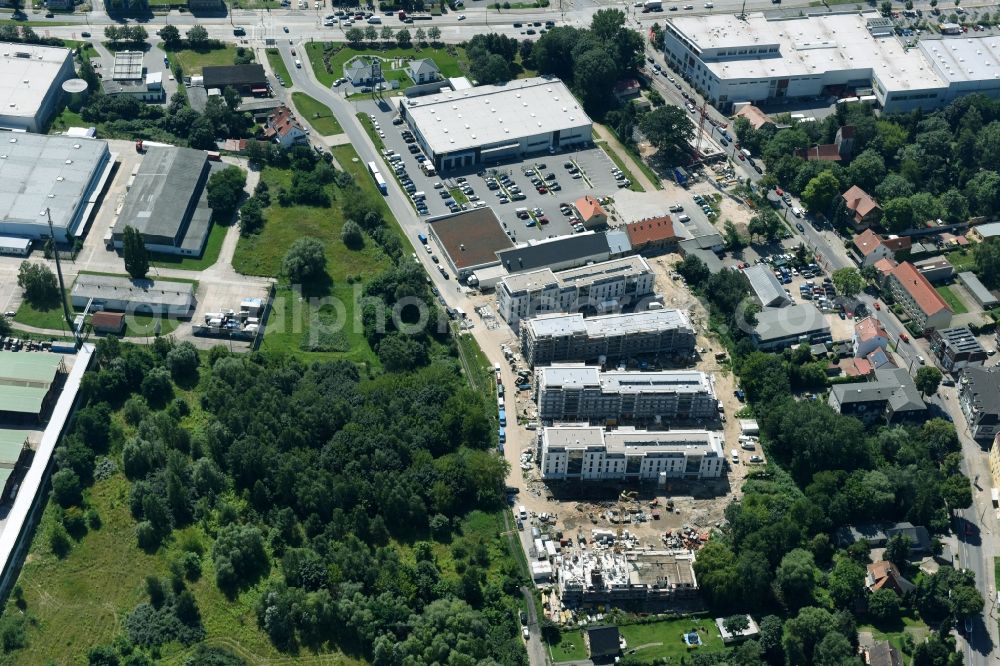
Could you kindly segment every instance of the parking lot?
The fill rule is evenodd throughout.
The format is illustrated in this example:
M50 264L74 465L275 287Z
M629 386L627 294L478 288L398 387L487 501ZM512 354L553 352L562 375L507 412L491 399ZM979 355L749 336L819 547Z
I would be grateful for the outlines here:
M412 182L409 193L424 192L424 205L417 210L424 218L447 214L456 206L464 205L469 208L480 203L493 207L499 218L506 223L512 239L521 242L574 233L571 218L561 213L560 204L570 205L585 194L601 197L614 194L620 189L614 174L615 165L601 149L596 147L542 155L498 165L479 167L470 171L455 171L427 176L420 169L416 154L412 153L402 134L407 125L393 125L392 121L397 115L394 107L370 101L357 103L358 110L375 118L386 150L399 155L407 178ZM518 220L514 210L523 207L530 211L541 210L540 214L531 213L530 220ZM394 172L387 160L384 178L394 177ZM532 184L532 177L544 185L544 192ZM498 181L498 188L490 190L488 180ZM499 183L500 177L504 177L510 182ZM548 223L537 223L543 216ZM516 199L514 194L520 194L524 198ZM554 178L545 180L550 173Z

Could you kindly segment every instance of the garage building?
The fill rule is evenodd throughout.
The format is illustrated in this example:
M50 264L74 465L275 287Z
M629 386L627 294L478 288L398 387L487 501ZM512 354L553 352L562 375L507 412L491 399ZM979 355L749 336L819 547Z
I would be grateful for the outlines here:
M193 283L158 280L133 280L128 277L107 276L80 273L71 291L72 307L83 310L93 298L93 309L146 314L153 313L184 318L191 316L195 306L195 295Z
M553 77L536 77L508 82L502 85L489 85L402 100L399 113L412 129L418 142L439 171L454 169L471 169L479 165L497 163L535 154L587 145L591 142L592 122L573 95L561 80Z
M50 233L45 210L49 209L57 241L65 243L83 235L88 221L114 166L107 142L98 140L66 136L13 133L0 136L0 235L35 240L48 238Z

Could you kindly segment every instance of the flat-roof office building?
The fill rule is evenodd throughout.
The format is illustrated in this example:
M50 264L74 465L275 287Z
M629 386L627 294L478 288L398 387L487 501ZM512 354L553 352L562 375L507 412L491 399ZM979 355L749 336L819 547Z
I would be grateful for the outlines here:
M111 239L116 249L121 249L125 226L131 226L140 232L149 251L194 256L201 256L211 228L211 211L208 207L206 185L210 170L206 152L186 148L151 146L147 151L132 181L123 206L111 231Z
M546 422L569 421L658 423L677 420L688 421L704 420L716 417L718 404L711 379L707 374L696 371L661 371L653 372L613 371L601 372L598 367L579 364L561 364L542 368L538 372L537 397L539 418Z
M908 49L893 31L892 23L873 11L770 18L761 13L749 13L744 19L730 14L678 17L666 21L664 51L669 64L704 91L712 104L724 109L738 102L756 102L778 99L813 98L844 93L865 95L867 90L887 112L905 112L917 109L934 109L971 92L1000 97L1000 79L995 78L1000 52L1000 41L993 36L932 39L921 39L917 47Z
M0 133L0 235L34 240L47 239L50 234L46 209L50 212L57 242L66 243L84 234L88 221L114 166L108 144L101 140L53 135L41 135L26 133Z
M664 309L632 313L607 315L585 318L581 313L544 315L521 322L520 336L522 353L532 367L563 361L605 361L640 356L653 357L665 354L687 356L694 352L696 336L688 314L679 310Z
M719 478L724 472L725 465L722 434L703 430L648 431L625 428L609 431L600 426L567 425L543 428L541 439L541 474L543 480L618 481L657 481L662 478L699 479Z
M645 259L639 256L630 256L555 273L547 268L535 271L510 275L500 280L496 288L498 313L511 325L515 325L522 319L553 312L587 311L593 313L615 311L653 293L654 275Z
M44 132L46 124L58 106L61 98L61 83L75 77L72 52L68 48L17 43L0 42L0 128L33 132Z
M414 98L402 98L399 105L399 113L411 127L418 142L438 170L472 168L478 165L494 163L529 155L589 144L592 139L592 122L565 84L553 77L534 77L496 85L487 85Z

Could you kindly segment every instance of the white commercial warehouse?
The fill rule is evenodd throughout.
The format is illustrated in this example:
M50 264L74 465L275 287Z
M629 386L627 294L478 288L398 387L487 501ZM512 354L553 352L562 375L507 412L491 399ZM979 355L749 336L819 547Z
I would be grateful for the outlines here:
M72 53L68 48L5 42L0 42L0 128L34 132L43 131L46 123L59 104L62 82L75 76Z
M592 122L568 88L558 79L549 76L511 81L502 85L488 85L415 98L402 99L399 106L400 114L410 125L418 142L438 170L472 167L476 165L498 162L526 155L590 144Z
M1000 97L1000 36L921 39L917 48L907 49L887 21L874 12L851 13L769 18L761 13L748 14L744 21L733 15L688 16L668 20L665 31L665 54L670 64L702 89L713 104L725 109L738 102L755 102L785 98L813 98L832 94L842 96L871 94L887 112L906 112L917 108L934 109L972 91Z
M60 242L68 242L83 234L88 219L114 166L108 145L105 141L75 137L21 133L0 134L0 235L38 240L49 236L46 209L50 211L56 238Z

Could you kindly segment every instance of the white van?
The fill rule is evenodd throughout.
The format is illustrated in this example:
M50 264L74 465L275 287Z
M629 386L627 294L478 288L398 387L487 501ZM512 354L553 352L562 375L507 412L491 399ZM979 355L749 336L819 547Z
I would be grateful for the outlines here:
M295 63L296 68L301 68L302 66L302 64L300 60L296 58Z
M372 24L381 24L382 22L381 18L377 16L373 16L367 19L367 23Z
M527 520L528 514L525 506L521 504L518 508L518 516L522 521Z
M686 214L683 214L678 217L679 221L683 223L689 222L691 218Z
M739 453L737 449L732 449L731 452L731 459L733 464L739 464L740 460L739 455Z
M426 198L425 193L426 192L420 191L416 191L412 196L412 198L416 201L423 200Z

